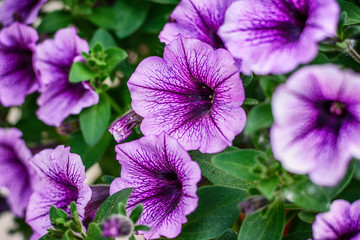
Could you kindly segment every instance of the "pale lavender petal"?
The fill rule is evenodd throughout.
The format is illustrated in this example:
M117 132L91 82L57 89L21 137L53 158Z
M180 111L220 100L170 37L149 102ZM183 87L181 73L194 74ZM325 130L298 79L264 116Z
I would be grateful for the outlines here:
M0 22L5 26L10 24L16 20L16 21L21 22L26 24L30 24L34 22L36 20L39 11L42 6L48 0L4 0L1 6L0 7Z
M289 72L294 69L297 65L310 62L317 54L318 49L317 43L325 38L336 36L337 25L338 21L340 8L335 0L271 0L267 1L257 0L242 0L234 3L227 9L224 25L221 26L218 33L225 43L225 45L234 57L242 59L242 70L246 73L267 74L272 73L277 74L281 74Z
M359 214L360 210L360 202L359 200L351 204L344 200L335 200L332 204L329 212L317 214L314 222L312 226L313 232L314 240L336 240L341 239L358 240L360 236L360 218Z
M53 150L49 149L43 150L32 158L31 162L41 179L41 188L36 191L31 197L26 216L26 221L38 234L43 235L47 233L47 229L51 227L49 212L51 205L62 209L68 213L70 213L70 203L75 200L80 219L84 218L85 207L91 197L91 189L87 184L83 183L86 178L85 172L85 168L79 155L70 153L70 147L59 146Z
M6 129L0 129L0 187L4 187L9 190L9 194L7 200L13 213L21 218L24 215L24 211L29 201L30 196L33 192L34 187L37 182L37 178L34 170L30 165L29 161L32 156L30 150L26 147L25 143L21 138L22 134L19 130L14 128Z
M226 10L234 0L182 0L170 16L171 22L166 24L159 36L161 41L167 44L176 39L179 33L188 38L198 39L209 44L215 48L224 48L223 42L217 34L218 28L223 24Z
M314 182L321 185L334 186L342 179L346 172L351 158L359 155L360 138L357 129L360 129L360 97L358 93L360 89L360 76L349 70L340 70L336 65L322 65L320 66L308 66L301 69L292 75L284 85L278 87L273 95L272 104L272 110L275 121L270 133L271 145L275 157L282 162L285 169L294 173L303 174L307 173Z
M145 224L151 227L151 232L142 232L146 239L151 239L158 238L162 235L171 238L175 237L181 232L181 225L187 221L186 216L195 210L197 206L198 198L196 195L197 185L201 177L200 169L196 162L192 161L189 155L179 144L175 139L164 133L158 136L150 135L129 143L120 144L116 146L117 158L122 166L121 174L121 178L115 179L111 185L110 193L113 194L122 189L130 187L134 188L130 196L127 207L129 211L141 202L144 206L144 211L139 220L139 224Z
M24 101L27 95L39 89L39 83L33 68L33 53L35 50L35 45L38 39L38 35L35 29L19 23L14 23L8 27L0 30L0 101L2 105L8 107L8 106L21 105Z
M42 82L41 94L37 101L39 106L37 116L44 122L49 125L60 126L61 122L67 117L72 114L78 114L84 108L97 104L99 99L98 95L87 82L73 84L69 82L68 78L71 67L74 62L79 60L82 52L88 52L89 48L87 42L77 36L75 27L58 30L53 40L46 40L37 46L36 53L36 67L39 72L41 84Z
M144 117L140 128L145 135L157 134L163 131L177 139L187 151L198 149L203 152L213 153L218 152L231 145L234 137L242 131L246 120L245 112L241 107L244 97L244 92L238 70L232 57L228 52L222 49L214 51L211 46L198 40L180 37L165 47L164 59L157 57L150 57L141 62L137 69L128 82L128 86L132 97L132 106L135 112Z

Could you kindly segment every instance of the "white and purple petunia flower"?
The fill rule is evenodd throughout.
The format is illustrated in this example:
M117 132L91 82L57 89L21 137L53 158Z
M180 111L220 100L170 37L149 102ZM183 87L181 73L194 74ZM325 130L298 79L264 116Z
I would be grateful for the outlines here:
M14 23L8 27L0 30L0 101L2 105L6 107L20 105L24 102L26 96L31 93L39 89L40 85L37 79L33 66L33 54L35 50L38 37L36 30L28 26L18 23Z
M42 87L40 90L41 94L37 101L39 108L37 113L38 118L48 125L56 126L60 126L61 122L67 117L72 114L79 114L83 108L97 104L99 99L98 95L87 82L77 83L69 83L69 73L73 62L82 60L81 52L88 52L89 48L88 43L84 40L78 37L76 33L76 28L70 28L62 29L57 32L53 40L46 40L38 45L36 51L36 68L39 72Z
M223 24L226 10L234 0L182 0L170 16L171 22L167 23L158 38L163 42L167 44L176 39L179 33L188 38L198 39L209 44L215 48L224 48L224 44L221 39L217 34L219 27Z
M352 157L360 158L360 76L350 70L340 70L338 66L329 64L330 65L317 65L304 67L293 74L284 85L279 86L273 94L272 109L275 121L270 133L270 141L275 157L282 162L285 169L291 172L299 174L309 174L310 179L316 184L328 186L335 186L344 176Z
M0 128L0 187L4 187L8 189L9 193L7 200L12 212L16 215L20 217L24 216L26 206L27 206L31 195L37 182L37 177L34 169L30 165L30 159L32 155L30 151L26 146L24 141L21 138L22 134L17 128L4 129Z
M132 107L135 112L144 118L140 127L144 135L158 134L163 131L177 139L186 150L193 150L198 149L204 153L212 153L221 151L232 144L233 138L243 130L246 120L245 112L241 107L244 100L244 90L238 69L232 56L224 49L214 50L211 46L196 39L188 39L181 36L165 47L164 58L156 57L149 57L141 62L129 80L128 85L132 99Z
M314 222L312 226L314 240L340 240L344 239L349 240L360 240L360 199L351 204L344 200L335 200L332 204L329 212L317 214Z
M39 11L42 6L47 0L4 0L1 6L0 7L0 22L5 26L10 24L14 22L15 21L27 24L29 24L33 23L36 19Z
M127 210L131 210L140 203L144 205L144 210L139 220L138 224L145 224L152 228L150 232L142 232L146 239L154 239L158 238L162 235L171 238L176 237L180 232L183 223L187 222L186 216L195 210L198 202L198 198L196 194L197 188L197 184L201 178L201 172L197 163L191 160L189 155L175 139L164 133L157 136L152 135L127 143L117 145L115 149L117 153L117 158L122 167L121 176L113 181L110 188L110 193L113 194L120 190L127 188L134 188L128 200Z
M72 201L76 202L78 212L80 219L83 219L86 204L88 203L91 197L91 188L83 182L86 179L85 168L79 155L70 153L70 147L59 146L54 149L46 149L37 154L31 159L31 163L40 177L41 183L41 187L33 193L28 206L26 216L26 222L31 226L35 233L41 236L47 233L47 229L51 227L49 212L51 205L61 209L70 214L70 204Z
M318 42L328 37L332 37L336 36L337 26L340 9L336 0L242 0L233 3L227 11L224 23L220 28L218 33L233 56L242 60L242 69L245 73L268 74L270 73L279 74L290 72L300 64L309 62L316 57L318 50Z

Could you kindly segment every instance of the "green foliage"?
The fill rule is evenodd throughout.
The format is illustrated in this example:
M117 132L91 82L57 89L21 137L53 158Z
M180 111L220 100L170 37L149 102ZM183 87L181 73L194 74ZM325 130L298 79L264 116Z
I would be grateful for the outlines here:
M347 17L346 18L343 24L345 26L349 25L358 24L360 23L360 7L359 7L356 5L347 1L342 0L338 0L338 2L340 6L342 11L346 12Z
M282 235L285 224L285 214L284 205L282 201L277 201L268 207L248 215L246 217L242 225L238 236L238 240L247 240L251 239L264 240L280 240Z
M198 206L196 210L188 216L188 223L184 223L181 234L176 238L180 240L191 240L196 239L198 240L215 238L219 236L228 228L229 228L238 216L239 212L237 204L247 197L247 193L240 189L221 186L208 186L199 189L197 193L199 200Z
M101 138L107 129L109 125L111 110L110 104L108 100L104 95L100 95L99 102L98 104L83 110L80 114L80 125L82 132L84 138L87 144L91 146L95 145Z
M97 74L89 69L85 63L81 62L75 62L72 66L70 72L69 81L73 83L77 83L95 78L97 75Z
M271 105L268 103L261 103L253 108L248 115L246 125L244 130L245 134L249 134L248 135L252 134L256 131L263 128L267 128L271 126L273 122L273 118L271 110Z
M45 15L41 23L37 29L39 33L54 33L58 30L62 28L64 28L71 24L73 22L74 18L70 12L59 10L60 11L55 11Z

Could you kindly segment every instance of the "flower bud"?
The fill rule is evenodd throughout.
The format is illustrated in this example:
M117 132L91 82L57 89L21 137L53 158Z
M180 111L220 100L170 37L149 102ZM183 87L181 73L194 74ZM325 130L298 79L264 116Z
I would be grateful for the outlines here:
M112 215L103 222L102 226L103 236L106 237L113 237L111 238L119 237L123 237L123 238L131 236L134 230L134 225L131 220L127 217L122 215Z
M125 114L119 117L113 122L109 128L109 132L114 136L115 140L119 143L123 141L132 133L132 129L135 127L139 126L143 118L137 114L133 111L130 111Z

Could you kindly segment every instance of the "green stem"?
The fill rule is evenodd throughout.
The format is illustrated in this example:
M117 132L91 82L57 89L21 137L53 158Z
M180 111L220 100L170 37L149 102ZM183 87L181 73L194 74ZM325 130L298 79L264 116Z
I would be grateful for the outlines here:
M111 106L118 115L122 115L123 113L123 111L121 107L114 101L110 95L104 92L101 94L105 94L103 95L108 99Z
M352 41L348 41L347 39L346 44L346 52L355 60L359 63L360 63L360 56L353 47L353 45L354 45Z

